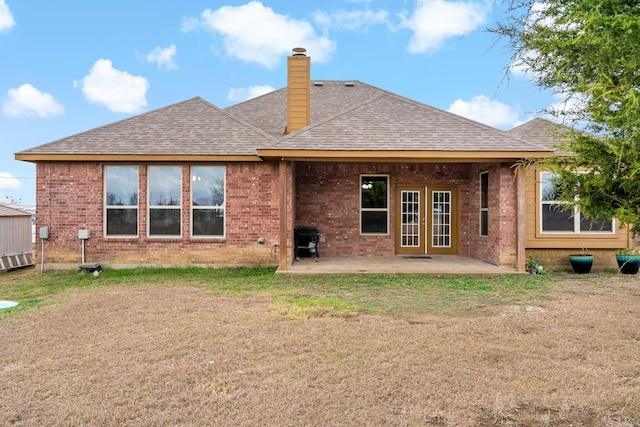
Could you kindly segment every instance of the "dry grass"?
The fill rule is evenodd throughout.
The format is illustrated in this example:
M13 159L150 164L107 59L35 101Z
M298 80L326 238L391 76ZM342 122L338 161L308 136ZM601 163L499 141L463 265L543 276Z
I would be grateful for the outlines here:
M54 294L50 303L0 318L0 425L190 425L270 425L543 426L640 426L640 281L636 278L611 274L585 277L564 276L546 293L532 294L529 302L480 304L482 309L447 314L399 310L386 314L366 314L332 309L330 305L305 310L276 301L268 291L243 297L220 296L202 286L163 284L148 286L122 285L69 290Z

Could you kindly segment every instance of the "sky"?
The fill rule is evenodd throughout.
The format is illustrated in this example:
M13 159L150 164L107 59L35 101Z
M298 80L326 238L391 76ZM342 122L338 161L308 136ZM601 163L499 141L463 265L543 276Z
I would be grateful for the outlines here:
M311 80L358 80L415 100L505 130L528 121L541 110L558 103L553 94L537 88L523 71L509 67L511 54L505 42L486 30L504 17L505 4L490 0L334 0L312 1L286 0L206 0L141 2L128 0L0 0L0 200L9 197L22 204L35 204L35 164L14 160L17 152L198 96L222 108L286 86L286 59L294 47L305 47L311 59Z

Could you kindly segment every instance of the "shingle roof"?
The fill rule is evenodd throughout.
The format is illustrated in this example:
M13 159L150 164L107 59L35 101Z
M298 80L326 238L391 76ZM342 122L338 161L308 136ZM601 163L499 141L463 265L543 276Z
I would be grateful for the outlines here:
M376 87L357 81L313 81L311 87L311 123L316 123L324 120L334 115L338 112L343 111L386 92ZM286 124L287 104L287 89L283 88L226 108L225 111L253 125L276 138L283 138Z
M563 136L570 128L542 118L535 118L506 132L510 136L539 146L544 149L551 150L556 150L561 142ZM562 151L556 151L556 154L560 154Z
M549 152L546 145L515 138L521 134L516 131L512 134L403 97L358 81L315 81L311 86L311 125L291 135L284 135L286 120L286 87L222 110L198 97L81 133L17 153L15 157L38 160L38 155L99 156L214 156L257 156L258 149L275 150L389 151L456 151Z
M440 151L542 151L540 146L516 139L497 129L427 105L387 92L383 92L351 108L301 130L273 144L268 148L277 149L316 150L417 150Z
M257 147L270 143L271 137L257 129L200 98L196 97L185 101L116 122L43 145L23 151L17 154L79 154L142 155L255 155Z
M0 217L6 217L27 216L31 216L31 214L27 212L17 209L12 208L4 205L0 205Z

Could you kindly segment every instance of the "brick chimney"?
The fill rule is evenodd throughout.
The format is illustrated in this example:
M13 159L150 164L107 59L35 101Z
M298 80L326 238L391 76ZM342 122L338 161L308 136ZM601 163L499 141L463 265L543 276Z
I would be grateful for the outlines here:
M293 49L292 56L288 57L287 105L287 124L285 130L285 134L291 133L310 125L311 121L310 114L310 91L311 87L310 74L310 59L306 54L306 49L298 47Z

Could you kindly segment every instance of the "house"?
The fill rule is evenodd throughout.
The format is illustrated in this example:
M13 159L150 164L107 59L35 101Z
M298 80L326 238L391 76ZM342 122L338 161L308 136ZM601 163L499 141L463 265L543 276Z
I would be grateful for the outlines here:
M524 240L527 256L537 259L550 268L569 269L568 254L586 251L594 256L594 269L618 269L613 253L615 249L634 247L633 237L628 226L620 223L615 219L592 221L583 217L577 208L567 211L558 208L561 203L553 199L553 191L551 191L551 173L534 167L524 171L525 179L525 223ZM566 128L547 120L536 118L507 132L510 136L546 147L554 150L554 155L569 155L555 149Z
M81 259L78 230L90 230L90 237L84 241L87 260L114 267L146 265L199 265L208 266L276 264L286 271L294 260L294 229L309 226L320 231L322 257L455 254L522 270L530 250L540 255L558 256L581 247L586 236L581 230L540 235L536 227L546 205L538 202L539 186L535 177L516 172L513 166L523 159L554 156L549 136L535 133L538 120L507 133L358 81L323 81L310 79L310 57L298 47L288 59L287 87L222 110L198 97L17 153L16 159L36 163L38 227L48 227L46 268L76 268ZM615 227L608 232L589 235L590 248L612 249L628 245L628 232Z
M33 256L34 249L32 241L32 214L27 212L4 205L0 205L0 272L5 272L17 268L33 265Z

